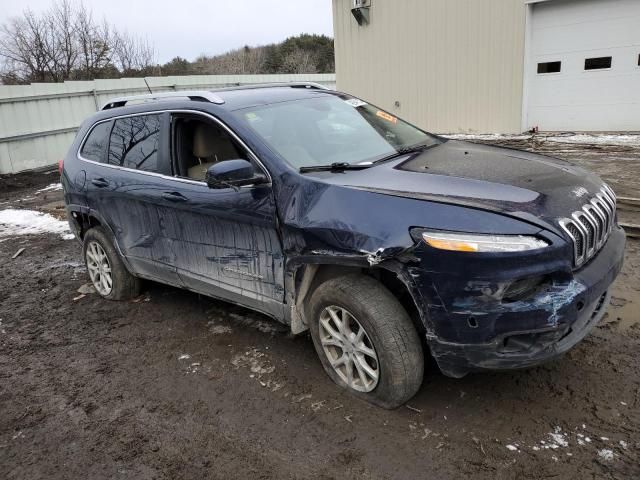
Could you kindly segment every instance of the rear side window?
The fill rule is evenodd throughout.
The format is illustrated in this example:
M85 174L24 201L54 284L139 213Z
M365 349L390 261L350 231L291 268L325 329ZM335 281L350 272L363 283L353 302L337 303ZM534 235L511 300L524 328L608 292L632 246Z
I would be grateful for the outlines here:
M159 159L158 153L161 121L160 115L146 115L123 118L115 120L110 139L108 158L108 164L146 171L157 172Z
M80 153L83 158L94 161L104 163L106 158L106 152L111 124L111 122L104 122L97 125L92 129L83 146Z

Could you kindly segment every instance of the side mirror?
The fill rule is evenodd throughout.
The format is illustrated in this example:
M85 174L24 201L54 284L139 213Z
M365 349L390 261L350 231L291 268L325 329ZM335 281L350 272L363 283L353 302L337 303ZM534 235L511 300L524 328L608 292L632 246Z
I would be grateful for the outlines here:
M209 167L206 173L206 182L209 188L236 188L241 186L264 183L267 178L261 173L256 172L253 165L249 161L242 159L234 159L219 162Z

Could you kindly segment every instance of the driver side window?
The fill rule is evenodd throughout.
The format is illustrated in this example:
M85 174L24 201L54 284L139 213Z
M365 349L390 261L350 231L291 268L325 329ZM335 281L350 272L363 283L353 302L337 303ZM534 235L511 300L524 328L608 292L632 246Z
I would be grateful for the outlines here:
M247 153L231 136L227 131L214 122L198 116L174 115L172 119L172 150L174 162L174 172L176 176L201 181L205 180L207 169L218 162L235 159L249 159Z

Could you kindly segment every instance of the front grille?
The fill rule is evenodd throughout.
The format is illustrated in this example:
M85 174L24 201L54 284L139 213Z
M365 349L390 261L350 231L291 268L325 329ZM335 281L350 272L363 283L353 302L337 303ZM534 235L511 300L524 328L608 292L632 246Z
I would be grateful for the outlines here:
M560 225L573 241L574 259L574 265L578 267L585 263L597 253L606 242L615 222L616 206L616 197L612 189L605 184L598 193L586 204L581 209L572 213L570 218L563 218L558 221Z

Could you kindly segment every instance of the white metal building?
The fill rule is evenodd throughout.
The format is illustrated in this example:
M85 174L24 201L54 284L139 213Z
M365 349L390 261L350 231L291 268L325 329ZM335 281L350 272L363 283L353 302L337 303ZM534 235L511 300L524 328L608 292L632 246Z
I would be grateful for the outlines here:
M333 0L336 59L337 88L371 101L429 130L442 133L469 132L489 133L494 132L515 133L537 127L542 131L640 131L640 0Z

